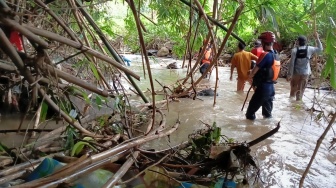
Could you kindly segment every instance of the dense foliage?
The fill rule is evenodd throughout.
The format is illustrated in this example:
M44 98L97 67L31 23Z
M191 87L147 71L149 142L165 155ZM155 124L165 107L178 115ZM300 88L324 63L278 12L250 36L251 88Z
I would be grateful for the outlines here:
M284 48L293 46L296 37L301 34L306 35L310 44L315 46L313 35L315 31L318 32L326 49L324 54L326 55L327 63L324 73L325 77L331 75L332 85L336 87L335 81L334 60L334 52L335 30L331 20L336 17L336 12L332 10L336 7L336 2L330 2L322 1L314 2L314 0L287 0L283 1L267 0L245 0L244 9L234 30L234 32L248 44L248 48L252 47L252 43L262 31L271 30L277 34L277 39ZM145 42L148 48L161 47L156 44L169 41L173 42L173 53L178 57L184 56L189 31L191 31L190 45L194 52L197 52L203 41L206 38L208 31L204 21L195 10L184 4L182 0L135 0L139 15L143 25ZM134 18L129 8L126 11L123 21L124 27L115 27L114 23L110 18L110 14L100 14L99 20L103 29L112 37L122 36L126 45L130 48L132 52L140 52L140 47ZM226 1L216 0L212 1L200 0L206 14L213 16L222 24L226 27L230 26L234 14L239 3L233 1ZM224 51L234 52L237 41L231 36ZM214 25L213 29L217 38L217 42L221 40L226 32ZM116 0L108 6L119 6L124 7L128 4L120 0ZM118 17L119 20L122 13L118 12L113 18ZM105 13L109 12L107 7ZM101 16L106 17L103 20Z

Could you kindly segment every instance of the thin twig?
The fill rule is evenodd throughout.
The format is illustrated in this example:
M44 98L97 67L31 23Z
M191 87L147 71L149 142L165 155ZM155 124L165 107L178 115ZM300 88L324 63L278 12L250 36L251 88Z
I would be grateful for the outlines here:
M321 136L320 137L317 141L313 154L303 174L302 175L301 180L300 178L299 188L302 188L304 183L305 178L307 175L314 160L320 146L326 135L334 123L336 118L336 113L334 113L331 120L330 121L328 125L325 129Z

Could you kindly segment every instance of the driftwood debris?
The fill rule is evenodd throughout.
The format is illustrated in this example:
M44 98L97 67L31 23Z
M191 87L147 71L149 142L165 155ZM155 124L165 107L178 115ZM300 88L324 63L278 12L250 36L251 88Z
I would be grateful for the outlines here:
M119 184L119 180L123 180L122 184L134 182L136 178L143 175L155 166L156 167L165 169L165 175L176 180L178 182L187 181L191 181L206 185L214 180L218 177L232 178L238 174L245 174L249 166L251 166L258 170L258 168L253 158L249 153L250 151L249 147L254 145L277 132L280 127L280 122L277 127L269 132L250 142L246 143L230 143L224 140L218 143L220 136L220 129L214 125L199 131L189 136L189 141L178 146L160 151L141 149L141 144L157 138L167 136L177 129L179 122L170 129L156 129L146 136L142 136L132 140L128 140L116 146L96 154L85 154L78 158L67 159L59 155L54 157L62 161L68 161L68 164L58 170L50 176L21 184L16 187L36 187L43 186L47 187L65 183L68 184L73 181L84 175L100 168L106 168L108 164L114 163L119 164L124 164L114 169L115 175L110 178L106 183L104 187L108 187ZM27 169L37 165L43 159L28 162L0 171L0 184L19 178L22 178ZM223 150L210 158L210 150L216 143L220 145L225 146ZM122 178L128 170L134 172L133 178L128 179ZM204 178L214 170L218 171L216 176ZM134 148L135 152L129 156ZM129 155L128 159L124 158Z
M249 153L249 147L274 134L280 127L257 140L247 143L230 142L220 135L220 129L214 125L191 135L185 143L158 151L142 148L143 144L162 138L170 139L170 135L180 127L179 119L172 125L168 125L162 109L178 97L189 96L192 90L196 97L196 88L201 79L194 80L193 75L197 69L200 57L194 67L189 66L190 71L178 86L167 87L161 84L166 100L158 102L154 99L157 94L154 89L150 66L142 33L145 29L139 18L137 8L133 0L126 1L130 7L136 22L140 43L151 85L151 103L137 86L133 79L140 79L139 75L127 68L118 53L88 13L86 5L77 0L57 1L44 1L36 0L31 2L19 1L8 5L5 0L0 0L0 95L5 99L4 107L12 106L14 111L21 111L25 113L21 119L22 123L28 113L35 112L34 129L25 129L20 126L15 132L33 132L35 136L21 146L9 148L0 143L1 154L6 159L0 165L0 186L14 184L18 187L69 187L80 178L97 170L106 168L115 173L108 178L103 187L111 187L115 185L133 183L152 172L171 178L179 185L182 181L213 182L218 177L232 178L239 173L245 174L247 166L257 167ZM207 72L217 66L217 61L230 35L238 40L242 40L232 32L244 5L242 1L238 1L239 5L229 28L226 28L213 18L206 16L199 2L195 1L197 6L192 6L206 21L209 32L207 40L216 40L210 21L227 32L223 41L219 47L215 46L215 59ZM27 175L45 159L53 158L65 163L64 165L47 176L26 182ZM145 104L136 107L132 106L122 82L129 82ZM41 123L51 117L65 124L53 130L42 129ZM214 146L223 145L227 149L214 154ZM219 170L216 176L207 177L213 170ZM210 93L216 98L217 85ZM13 130L4 130L0 133L9 133ZM16 36L14 43L10 36ZM69 10L56 12L53 10Z

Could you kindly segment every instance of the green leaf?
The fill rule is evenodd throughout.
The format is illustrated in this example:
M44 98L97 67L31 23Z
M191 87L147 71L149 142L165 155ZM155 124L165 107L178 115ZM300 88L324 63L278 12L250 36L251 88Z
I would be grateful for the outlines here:
M221 129L217 127L216 127L212 133L211 135L212 139L215 143L218 143L220 139L221 133Z
M336 51L335 49L336 37L332 32L328 32L326 40L326 48L325 50L326 54L333 56L335 56Z
M330 74L330 83L333 89L336 89L336 77L335 73L336 75L335 68L335 63L333 63L332 67L331 65Z
M74 140L77 136L78 138L78 132L77 134L76 129L71 126L67 126L66 131L66 135L67 135L66 139L65 148L68 149L73 148L74 144Z
M0 142L0 152L6 152L7 153L9 151L7 147Z
M71 156L74 156L79 154L83 149L85 145L90 145L86 142L80 141L81 142L77 142L74 146L71 152Z
M47 103L43 101L41 111L40 118L40 122L44 122L46 118L48 109L48 104Z
M293 29L296 29L294 30L298 33L305 33L303 29L302 30L302 25L297 24L294 24L292 25Z
M100 77L97 70L95 65L91 62L89 62L89 63L91 70L93 73L96 79L99 80L100 78Z
M332 56L328 56L326 63L322 72L322 76L325 78L328 76L331 70L332 65L333 67L332 63L333 65L333 60L334 60Z
M98 107L99 111L101 109L102 103L102 99L98 94L96 97L96 103Z
M71 152L71 156L73 156L77 155L82 151L85 146L87 146L93 149L94 150L96 150L90 143L86 142L85 141L91 141L95 140L91 137L84 137L83 139L84 141L81 141L77 142L73 147Z
M273 28L277 31L279 31L279 28L278 23L276 19L276 15L277 15L272 7L265 7L266 11L267 9L268 15L269 16L270 16L272 20Z
M326 5L324 2L317 7L316 8L314 11L314 14L316 14L320 12L324 9L325 9Z
M90 104L91 103L91 99L90 101L89 96L86 92L83 91L81 92L84 99L87 104Z

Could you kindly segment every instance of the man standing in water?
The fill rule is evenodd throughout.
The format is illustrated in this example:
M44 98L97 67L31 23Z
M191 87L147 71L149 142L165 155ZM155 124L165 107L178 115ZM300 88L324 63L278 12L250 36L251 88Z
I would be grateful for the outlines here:
M251 61L253 60L257 61L258 57L250 52L245 51L245 46L243 43L239 42L238 45L238 52L234 54L234 55L231 61L231 70L230 79L232 82L232 77L234 69L235 68L237 68L237 72L238 76L237 81L237 90L239 93L239 91L243 92L244 90L245 85L246 81L248 81L249 72L251 69Z
M261 41L264 52L260 56L255 67L254 67L249 76L251 80L253 77L253 86L255 87L255 91L250 101L246 114L246 118L254 121L256 117L255 114L261 106L262 108L262 115L266 118L272 118L273 100L275 93L274 84L274 80L276 80L279 73L280 67L280 63L278 55L273 49L273 44L275 41L275 37L274 33L270 31L264 32L258 37Z
M212 47L210 41L206 44L206 40L204 40L203 43L203 47L206 48L204 52L204 54L202 59L201 61L200 72L203 76L204 73L210 65L210 64L212 60ZM202 49L201 47L200 52L201 54ZM205 75L205 78L207 78L207 75Z
M295 48L292 49L291 57L289 67L287 78L287 81L290 81L291 88L290 91L290 97L296 97L296 101L298 101L302 100L302 97L304 92L307 85L309 75L311 74L310 59L313 54L321 52L323 48L322 44L319 38L317 33L315 33L315 37L317 42L318 47L315 47L306 45L307 40L305 36L299 36L297 40L299 46Z

